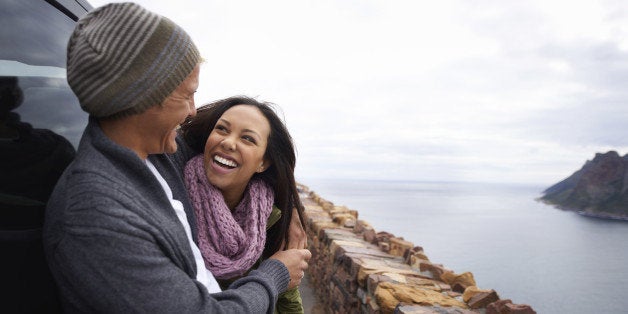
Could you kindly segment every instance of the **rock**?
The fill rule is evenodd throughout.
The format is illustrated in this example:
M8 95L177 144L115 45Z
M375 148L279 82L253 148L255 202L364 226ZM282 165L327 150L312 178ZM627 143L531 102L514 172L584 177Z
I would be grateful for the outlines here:
M402 256L406 255L407 251L411 250L414 246L413 242L406 241L401 238L394 237L389 239L390 243L390 249L389 253L396 256Z
M499 296L497 294L495 290L489 290L488 292L486 291L482 291L472 297L468 302L469 307L473 309L477 309L486 307L489 304L499 300Z
M319 204L325 211L330 212L332 209L333 211L334 206L332 202L327 201L323 199L320 200Z
M446 269L446 268L439 264L434 264L428 261L421 261L423 260L419 261L419 270L422 272L429 272L431 273L433 278L438 278L439 280L444 273L450 271Z
M418 277L410 275L406 275L405 280L406 284L415 287L419 287L419 288L432 290L440 292L450 292L451 288L450 286L442 282L431 279Z
M377 244L379 248L383 251L388 253L390 249L390 244L386 242L378 242Z
M387 282L382 282L376 287L375 296L383 313L392 313L399 303L414 304L431 306L438 305L448 307L456 307L464 309L468 308L466 304L455 299L444 295L435 291L411 287L404 285Z
M332 213L332 221L342 226L346 226L347 224L351 224L352 229L355 225L355 217L354 217L350 214L346 212L335 212L337 213Z
M537 314L529 305L523 304L513 304L510 299L505 299L494 302L490 304L486 307L486 314Z
M449 271L443 273L440 277L442 280L451 286L453 291L464 293L465 289L471 286L475 286L476 284L472 273L468 272L463 273L459 275Z
M409 254L407 258L405 260L408 265L419 268L421 262L429 262L429 258L422 252L418 252L410 254Z
M360 234L364 233L367 230L373 230L373 227L367 222L363 220L360 220L358 219L354 228L354 232Z
M481 293L482 292L489 292L489 290L484 290L480 289L476 286L469 286L464 290L463 297L464 302L466 302L468 303L471 298L477 294Z
M452 307L430 306L420 306L416 305L400 304L395 310L395 314L477 314L477 312L469 310Z
M356 223L354 219L349 219L351 220L346 220L343 225L343 226L347 228L351 228L351 229L355 227L355 223Z
M461 297L462 294L458 292L450 291L446 291L445 294L450 297L457 299L460 297Z
M389 259L393 257L389 255L390 258L383 258L380 256L361 256L356 259L356 267L358 268L357 275L357 280L360 286L366 286L366 282L369 275L374 274L385 274L390 278L395 276L392 274L399 274L407 276L420 276L416 269L413 269L407 265L397 260Z
M366 229L363 233L363 239L369 243L376 244L377 242L376 233L374 229Z
M389 243L390 239L394 237L394 235L388 232L382 231L379 232L378 231L376 235L377 243Z
M406 263L407 263L412 266L412 263L413 257L417 257L415 259L429 260L429 259L425 254L422 247L420 246L416 246L406 251L403 257Z
M367 278L367 290L369 293L374 294L376 290L378 285L382 282L392 282L392 280L390 277L378 274L369 274Z
M405 260L406 259L407 259L410 254L418 253L419 252L423 253L424 251L422 247L420 246L415 246L410 249L410 250L406 252L407 254L403 256Z

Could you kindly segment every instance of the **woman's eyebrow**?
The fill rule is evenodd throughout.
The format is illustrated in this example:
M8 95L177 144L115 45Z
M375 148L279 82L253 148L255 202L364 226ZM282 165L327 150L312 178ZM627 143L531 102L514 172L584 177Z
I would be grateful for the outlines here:
M247 133L251 133L255 135L259 138L261 139L262 137L258 132L252 129L251 129L245 128L247 129L243 129L242 131ZM231 124L229 121L223 118L221 118L217 121L220 122L221 122L227 125L228 126L232 125Z
M242 131L252 133L258 137L261 138L261 137L258 132L254 131L256 130L249 129L245 129Z

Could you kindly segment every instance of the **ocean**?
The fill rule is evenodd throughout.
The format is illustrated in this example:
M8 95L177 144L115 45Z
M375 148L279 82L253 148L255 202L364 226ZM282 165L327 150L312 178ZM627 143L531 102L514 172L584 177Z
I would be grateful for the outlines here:
M536 200L546 187L533 185L448 182L423 182L364 180L298 179L305 185L325 199L337 205L344 205L359 212L359 218L368 222L378 231L386 231L422 247L432 262L441 264L457 273L472 272L479 288L496 290L501 299L510 299L517 304L529 304L540 314L559 314L628 313L628 221L614 221L582 216L572 212L560 210Z

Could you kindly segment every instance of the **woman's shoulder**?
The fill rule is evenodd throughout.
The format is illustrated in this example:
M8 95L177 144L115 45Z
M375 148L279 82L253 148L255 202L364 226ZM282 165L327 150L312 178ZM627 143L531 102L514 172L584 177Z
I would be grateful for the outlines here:
M268 219L267 222L266 230L270 229L274 224L280 220L282 213L280 209L275 205L273 205L273 207Z

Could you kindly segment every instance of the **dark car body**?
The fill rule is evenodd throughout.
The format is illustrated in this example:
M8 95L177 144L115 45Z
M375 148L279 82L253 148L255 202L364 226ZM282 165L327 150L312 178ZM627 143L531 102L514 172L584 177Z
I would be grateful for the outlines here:
M0 313L50 313L61 312L53 282L44 259L41 237L45 205L59 176L74 157L82 132L87 122L87 114L81 110L77 100L67 83L65 75L66 45L77 20L93 8L84 0L0 0L0 250L1 254L0 271Z

